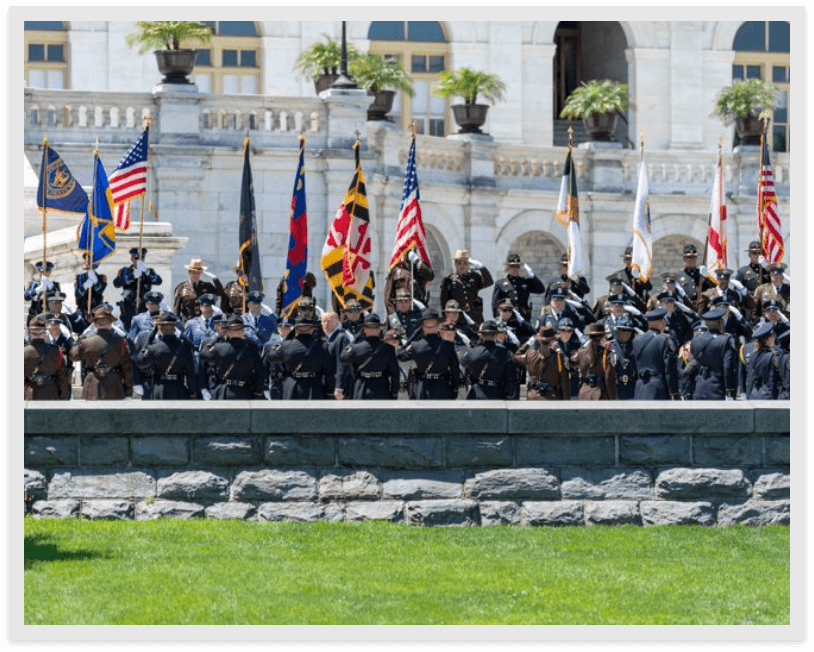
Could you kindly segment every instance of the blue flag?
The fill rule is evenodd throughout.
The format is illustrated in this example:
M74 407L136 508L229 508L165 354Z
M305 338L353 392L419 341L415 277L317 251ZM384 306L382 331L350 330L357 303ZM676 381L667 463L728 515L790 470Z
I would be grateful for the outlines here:
M87 194L72 174L65 163L53 148L49 147L45 141L37 194L37 204L40 209L44 209L75 213L85 213L88 203Z
M282 316L288 316L298 303L303 294L303 285L307 269L307 220L305 182L304 153L304 138L301 137L298 169L295 179L290 214L290 233L285 282L285 288L282 304Z
M116 243L112 204L112 195L104 168L97 152L94 157L93 188L90 202L87 206L85 217L79 227L78 238L78 248L91 254L94 263L102 260L110 255L115 251Z

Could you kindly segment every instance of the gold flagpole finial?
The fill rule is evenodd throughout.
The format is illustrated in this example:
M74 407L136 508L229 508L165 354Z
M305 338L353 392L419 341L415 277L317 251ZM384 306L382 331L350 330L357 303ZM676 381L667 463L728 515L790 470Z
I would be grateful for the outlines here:
M98 155L99 153L99 140L97 135L95 142L94 155Z
M247 128L246 130L244 142L244 154L250 143L250 138L249 129Z
M641 130L640 133L640 147L643 151L644 147L644 143L645 139L644 130Z
M408 130L412 133L412 137L415 138L416 134L416 132L417 124L415 120L412 120L409 125Z
M569 143L569 147L573 147L573 142L574 144L573 138L574 134L573 125L569 122L568 133Z
M145 129L149 127L151 123L151 114L148 112L144 114L143 119L143 124Z

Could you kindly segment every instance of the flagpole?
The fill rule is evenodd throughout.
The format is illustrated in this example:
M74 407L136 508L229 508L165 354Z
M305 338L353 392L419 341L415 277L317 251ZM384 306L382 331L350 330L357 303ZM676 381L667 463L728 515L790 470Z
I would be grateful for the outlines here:
M48 162L48 140L46 132L43 138L43 158L42 165L47 169L41 170L41 175L43 179L42 198L43 215L42 220L42 226L43 248L42 258L43 272L46 268L46 236L47 214L47 188L49 181L49 176L47 168ZM47 307L45 303L42 306Z
M414 246L413 244L408 250L407 254L410 261L411 271L410 287L411 297L411 311L413 307L414 298L415 278L415 264L412 258L409 257L409 252ZM415 121L413 120L410 124L409 128L412 134L411 142L415 140L416 136L415 129ZM423 298L426 300L426 297Z
M764 248L763 207L763 186L762 179L764 163L764 144L766 132L766 123L764 120L764 129L761 134L760 139L760 151L758 175L757 211L758 240L760 244L761 255L765 257L766 253Z
M144 213L146 196L142 196L141 201L139 239L138 250L139 256L139 260L143 260L142 256L143 246L144 220ZM140 299L140 290L142 275L138 275L135 301L135 309L138 314ZM144 122L143 122L145 130L149 128L151 119L150 115L148 114L144 116ZM147 145L147 151L149 151L149 142Z
M246 287L241 283L240 283L242 291L242 311L244 315L246 312L246 292L248 284L248 279ZM246 156L250 142L249 134L249 130L247 129L244 141L244 149L243 153L244 157L244 167L245 165ZM239 252L240 264L243 275L246 275L244 258L242 252Z
M95 232L93 220L93 202L92 202L88 209L88 214L89 218L87 222L90 233L89 241L90 245L89 250L90 270L93 270L94 258L94 244ZM92 185L92 198L95 199L96 190L97 164L99 152L99 142L97 136L94 151L94 159ZM87 313L90 317L92 306L92 286L88 293L88 306Z

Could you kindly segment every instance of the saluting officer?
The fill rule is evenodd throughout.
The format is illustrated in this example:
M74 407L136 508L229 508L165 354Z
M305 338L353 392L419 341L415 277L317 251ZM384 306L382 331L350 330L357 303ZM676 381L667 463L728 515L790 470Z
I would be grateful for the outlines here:
M418 334L422 313L410 296L409 292L405 290L399 290L396 294L395 301L396 310L388 316L388 324L389 328L400 331L405 340L410 341Z
M349 398L356 400L396 399L399 391L400 379L399 365L394 347L382 339L383 325L377 313L372 313L365 318L361 337L352 343L347 344L339 354L339 362L348 365L352 368L354 381ZM334 394L338 401L346 397L342 388L337 387Z
M28 313L27 322L37 315L43 313L46 309L44 301L44 297L51 292L61 292L61 288L59 283L50 279L50 276L54 268L54 263L49 261L37 261L35 264L36 269L39 276L39 280L33 280L29 282L24 292L24 298L31 302Z
M408 254L404 257L390 270L386 279L384 292L386 311L388 315L395 311L395 298L398 291L405 290L413 296L421 305L422 310L426 308L429 300L427 286L434 278L434 272L430 266L423 262L413 248Z
M202 294L212 294L218 296L223 296L224 289L219 279L213 275L207 274L213 279L213 283L201 280L201 275L208 270L201 259L192 258L189 264L184 267L188 270L188 280L177 285L174 291L174 307L173 312L185 323L190 319L201 314L199 299Z
M691 352L698 365L695 390L692 400L734 400L737 389L737 351L733 336L721 331L721 321L726 312L722 309L715 308L701 315L709 330L692 339Z
M698 311L699 297L703 292L714 288L715 284L707 277L701 275L701 271L697 266L697 249L694 244L690 243L684 246L683 251L683 256L684 268L679 276L678 281L693 303L691 307Z
M479 291L493 285L493 279L488 269L480 262L471 258L468 250L457 250L454 257L455 271L444 278L441 283L440 300L440 307L442 311L449 299L455 299L466 314L470 316L479 326L483 321L483 301L478 295Z
M245 338L245 326L240 316L233 314L226 319L223 339L217 338L211 346L204 346L200 354L201 363L206 366L212 390L205 388L200 391L204 399L233 400L262 399L264 387L264 370L257 344L249 339Z
M442 338L439 334L441 323L441 316L433 309L426 309L422 315L420 323L422 332L421 337L398 350L397 355L398 359L404 362L411 361L415 363L413 375L414 384L411 398L420 399L456 400L460 382L460 369L458 356L453 343Z
M247 312L242 316L246 329L246 336L253 340L262 348L277 328L275 315L262 313L262 309L264 294L258 291L252 291L247 294Z
M481 343L465 353L461 361L470 390L467 395L467 400L519 400L519 386L517 370L509 350L497 342L498 328L494 321L488 320L481 324L479 332Z
M547 284L547 289L544 301L548 302L550 298L549 293L555 283L562 287L562 284L567 284L567 290L573 292L581 301L590 291L590 287L585 276L576 275L568 276L568 267L569 259L567 253L563 253L560 260L559 267L559 275L549 280Z
M161 311L161 303L163 300L163 294L159 292L149 292L144 295L144 304L147 310L136 315L132 318L128 336L131 342L135 342L139 333L152 330L154 325L154 319L160 315Z
M140 350L137 357L137 365L143 377L150 380L143 385L146 385L142 400L185 400L196 398L198 391L198 380L192 346L189 341L176 336L177 318L173 313L165 312L155 317L155 322L161 337Z
M24 400L68 400L70 396L70 389L69 378L62 348L58 345L47 343L45 339L46 331L46 317L43 313L34 317L29 323L28 328L29 342L24 348Z
M199 302L201 311L200 315L187 321L183 331L185 337L191 341L196 351L200 349L202 342L215 336L214 316L215 318L214 306L217 301L217 297L212 294L204 294L199 297Z
M342 328L347 332L351 339L358 337L362 329L364 317L364 313L359 302L355 299L349 299L346 303L345 307L341 309L340 317Z
M633 346L638 375L634 395L634 400L677 400L679 396L677 361L678 345L670 335L664 332L666 311L664 308L657 308L645 314L649 330L633 339Z
M770 278L770 282L757 287L754 293L757 314L762 314L767 301L774 300L781 304L781 309L785 310L790 300L790 284L785 281L784 272L787 266L783 263L775 263L768 266Z
M610 276L622 276L625 287L623 291L631 293L631 300L634 295L639 299L633 301L640 310L646 310L649 294L653 289L651 280L643 281L633 274L632 259L632 254L633 250L632 246L626 246L622 259L625 267L617 271Z
M266 353L264 362L270 370L274 364L281 364L282 383L281 388L283 400L301 400L326 399L326 395L333 395L335 378L330 377L329 355L322 340L314 334L314 322L302 313L295 319L293 331L289 336Z
M527 263L523 263L519 254L512 252L507 255L506 268L506 276L495 283L492 296L492 311L495 318L499 317L499 305L505 300L510 300L526 321L530 321L532 314L532 309L529 301L532 294L545 294L545 287Z
M616 382L616 400L630 400L634 399L637 374L636 360L633 345L633 339L635 335L635 326L629 317L624 316L616 322L614 329L614 336L610 343L610 363L614 366Z
M571 395L571 388L568 359L564 355L560 349L552 346L558 335L551 326L541 326L538 333L534 335L534 346L529 342L523 343L513 357L514 362L521 368L528 372L527 393L527 400L569 400Z
M317 283L316 278L312 272L307 271L303 279L302 292L302 297L313 298L313 291ZM275 315L282 315L283 307L283 302L285 294L286 276L283 276L279 281L276 292L275 307ZM299 313L298 309L295 305L289 316L295 318Z
M122 292L121 300L117 304L120 309L120 317L126 331L130 330L133 316L145 310L144 299L145 295L150 292L153 285L162 285L162 279L153 268L149 268L144 261L148 249L130 248L131 266L121 268L113 282L114 287L121 288ZM136 294L138 288L138 298Z
M746 289L749 294L754 294L757 287L770 282L768 270L761 264L762 252L761 246L758 240L750 242L749 247L746 251L750 260L749 264L741 267L737 273L736 278Z
M580 381L579 400L616 400L616 383L615 366L610 359L609 343L603 341L605 336L605 329L601 323L597 322L588 325L585 334L589 340L571 356L571 363L579 372Z

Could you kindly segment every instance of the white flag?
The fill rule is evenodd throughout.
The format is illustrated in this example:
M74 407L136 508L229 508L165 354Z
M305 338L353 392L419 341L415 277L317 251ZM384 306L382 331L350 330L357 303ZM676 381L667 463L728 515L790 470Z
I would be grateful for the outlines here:
M636 270L641 281L646 283L652 272L652 238L649 199L649 191L646 164L642 156L633 220L633 238L631 267Z
M727 268L726 207L723 182L722 161L721 155L719 153L716 169L711 201L710 218L707 239L706 258L705 262L708 272L708 277L717 284L716 270Z
M570 146L569 149L563 174L556 218L567 228L568 250L568 276L576 275L584 271L584 267L579 220L579 211L576 175Z

